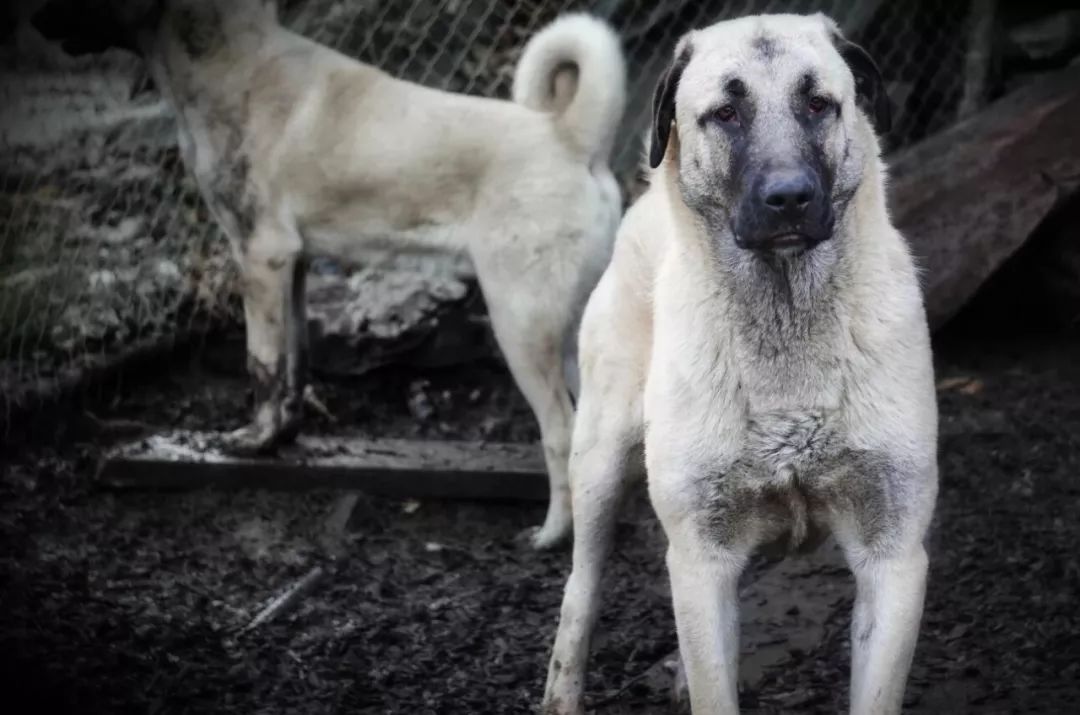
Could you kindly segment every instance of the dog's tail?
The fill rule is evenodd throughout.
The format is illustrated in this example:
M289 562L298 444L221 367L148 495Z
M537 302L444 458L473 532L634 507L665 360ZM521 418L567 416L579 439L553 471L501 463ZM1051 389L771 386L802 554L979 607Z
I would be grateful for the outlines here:
M516 70L513 83L513 100L535 110L553 112L557 122L589 162L608 161L626 102L626 68L619 38L608 24L590 15L575 13L562 16L543 29L526 44Z

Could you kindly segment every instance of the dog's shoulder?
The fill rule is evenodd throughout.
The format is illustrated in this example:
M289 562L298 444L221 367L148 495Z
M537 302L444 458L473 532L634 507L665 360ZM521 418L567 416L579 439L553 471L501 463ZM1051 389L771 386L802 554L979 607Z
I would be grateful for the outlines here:
M865 179L876 184L878 190L857 195L853 212L860 217L858 233L848 237L851 248L842 280L842 301L857 341L861 341L866 348L883 354L893 351L898 344L912 344L927 334L926 316L917 266L908 241L892 223L884 202L884 183L879 171Z
M640 290L649 291L672 238L674 228L667 193L662 185L652 183L627 210L618 231L613 262L628 281Z
M646 356L650 353L653 313L653 293L658 269L663 257L669 230L665 200L660 193L650 188L628 208L619 226L611 259L597 286L590 296L583 318L579 342L585 370L598 355L614 351L619 355L621 364L637 364L636 356ZM639 364L648 363L647 356Z
M857 441L880 446L887 445L890 451L921 453L924 457L934 450L937 418L931 343L921 287L914 258L904 237L890 222L886 212L880 210L876 215L875 229L857 239L860 250L856 252L858 270L849 275L844 287L842 305L849 343L844 362L849 387L845 401L849 425Z

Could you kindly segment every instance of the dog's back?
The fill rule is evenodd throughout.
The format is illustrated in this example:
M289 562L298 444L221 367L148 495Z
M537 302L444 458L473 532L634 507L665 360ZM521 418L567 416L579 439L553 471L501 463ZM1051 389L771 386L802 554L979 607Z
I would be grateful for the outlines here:
M575 216L574 205L601 202L609 207L603 222L612 235L621 209L617 184L607 165L625 101L625 67L618 38L606 23L579 13L559 18L527 42L515 73L512 102L455 94L404 81L287 30L279 24L274 0L72 0L64 7L90 25L114 27L122 43L143 53L158 86L177 111L187 163L203 183L215 183L219 165L246 161L258 192L279 201L289 192L291 207L305 226L336 233L351 223L349 243L363 242L363 234L407 250L413 242L463 247L467 225L475 214L501 202L520 204L524 211L547 202L568 204L570 221L594 221L594 217ZM427 228L446 235L432 239Z
M569 16L552 24L527 44L515 77L513 102L450 93L404 81L281 28L271 19L257 22L202 15L202 22L240 27L228 43L194 55L186 50L190 42L173 14L165 17L158 53L171 68L163 73L181 115L194 112L209 119L187 125L195 143L221 155L230 154L234 127L241 127L252 176L264 184L259 190L278 199L286 186L291 209L322 251L332 254L372 248L402 250L466 250L495 213L505 222L602 226L594 260L605 263L621 209L620 191L607 163L625 101L624 64L616 36L604 23L584 15ZM216 36L210 25L202 34ZM214 123L230 127L216 132Z

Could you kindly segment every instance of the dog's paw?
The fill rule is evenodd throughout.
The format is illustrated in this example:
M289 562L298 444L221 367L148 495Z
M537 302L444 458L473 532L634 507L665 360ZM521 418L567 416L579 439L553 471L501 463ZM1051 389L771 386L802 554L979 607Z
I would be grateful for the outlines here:
M672 675L671 700L672 712L687 715L691 712L689 690L684 667L681 659L678 655L665 662L664 666Z
M522 536L528 540L530 546L537 550L548 550L562 545L570 539L573 522L569 497L562 499L554 499L549 502L548 510L543 525L529 530Z
M563 545L569 541L571 531L570 527L551 527L546 524L541 527L531 527L519 533L516 540L536 550L551 550Z
M584 704L579 702L575 704L570 702L574 698L567 698L557 693L546 693L540 709L541 715L584 715L585 711Z
M257 424L253 424L228 433L221 436L219 444L221 450L227 454L239 457L265 456L273 454L278 446L280 433Z
M561 528L553 528L545 526L534 529L529 539L531 547L537 550L550 550L564 545L570 541L571 530L569 527Z

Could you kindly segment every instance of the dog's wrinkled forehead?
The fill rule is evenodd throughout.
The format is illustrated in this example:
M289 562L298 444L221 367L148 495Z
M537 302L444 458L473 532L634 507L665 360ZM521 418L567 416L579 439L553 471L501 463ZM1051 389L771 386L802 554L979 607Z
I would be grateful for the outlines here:
M683 40L689 52L689 59L679 83L676 105L696 115L714 108L717 101L735 89L761 102L789 97L791 93L811 82L815 92L826 94L841 102L854 93L852 74L834 45L837 27L827 16L766 15L748 17L718 24L694 32Z

